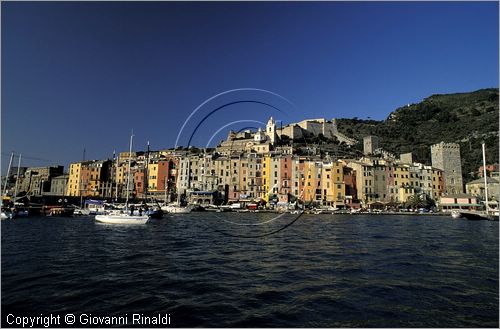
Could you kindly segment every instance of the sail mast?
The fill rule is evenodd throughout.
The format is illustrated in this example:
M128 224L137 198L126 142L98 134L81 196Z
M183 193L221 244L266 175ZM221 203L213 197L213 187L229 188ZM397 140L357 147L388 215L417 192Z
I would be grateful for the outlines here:
M485 199L486 213L488 216L488 207L489 209L488 202L488 188L487 184L486 165L485 148L485 144L483 141L482 146L483 165L483 172L485 188Z
M133 138L133 131L130 138L129 155L128 167L127 184L126 203L126 209L128 209L129 192L130 184L130 179L131 161L131 157Z
M167 178L168 163L167 161L166 166L167 168L165 169L164 184L164 202L166 206L167 204L167 187L168 189Z
M13 198L14 200L14 206L15 204L15 199L17 195L18 190L18 186L20 171L21 159L22 155L20 153L18 161L18 165L16 179L15 190Z
M148 140L147 145L146 162L145 166L144 175L144 199L147 204L148 198L148 193L149 173L149 164L150 158L149 160L150 154L150 144Z
M5 180L4 189L3 187L2 198L5 193L6 195L7 184L9 177L12 163L14 155L14 152L12 152L10 158L7 174Z

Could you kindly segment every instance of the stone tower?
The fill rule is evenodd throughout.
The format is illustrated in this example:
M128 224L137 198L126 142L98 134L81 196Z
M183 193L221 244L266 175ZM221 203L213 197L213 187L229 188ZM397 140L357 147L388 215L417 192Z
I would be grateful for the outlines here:
M266 126L266 134L268 137L271 143L271 144L275 144L277 140L276 125L276 124L273 118L271 116Z
M411 152L408 153L400 154L400 159L402 163L408 164L412 164L414 160L413 153Z
M376 136L365 136L363 139L364 145L363 152L365 155L374 154L376 149L377 149L380 147L378 146L379 142L379 138Z
M461 165L460 148L459 144L453 143L448 143L440 142L442 143L435 144L431 146L431 154L432 166L444 171L445 185L445 193L450 194L454 194L463 193L463 186Z

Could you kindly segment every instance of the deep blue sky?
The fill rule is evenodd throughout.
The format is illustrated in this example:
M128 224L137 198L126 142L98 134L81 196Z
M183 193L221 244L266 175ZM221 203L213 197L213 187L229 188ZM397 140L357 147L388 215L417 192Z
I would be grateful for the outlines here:
M173 146L181 125L198 105L215 94L231 89L246 87L261 88L280 94L296 106L264 93L243 92L216 99L200 109L181 136L181 144L186 144L193 127L209 112L226 102L240 100L259 100L280 108L287 116L261 104L238 104L227 107L203 122L193 139L194 144L201 145L207 142L215 131L232 120L266 120L270 114L286 122L317 117L351 117L383 119L397 107L420 100L436 93L462 92L498 86L498 3L430 2L398 3L321 2L317 3L160 3L100 2L72 3L50 2L46 3L2 2L2 133L2 173L6 171L9 152L14 151L28 157L52 160L26 160L25 165L67 164L81 160L84 146L87 159L109 158L114 150L127 151L130 132L134 128L136 149L144 149L147 139L155 150ZM218 141L226 135L227 129L213 140ZM236 130L249 124L243 123L231 127Z

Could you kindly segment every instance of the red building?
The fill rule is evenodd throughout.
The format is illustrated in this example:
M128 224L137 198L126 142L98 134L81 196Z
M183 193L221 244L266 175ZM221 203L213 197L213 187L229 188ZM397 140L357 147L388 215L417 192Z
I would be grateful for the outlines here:
M492 172L499 172L499 164L488 164L490 165L486 165L487 176L490 177ZM481 177L485 176L483 175L484 171L484 166L480 166L479 169L479 176Z
M343 166L343 174L345 186L346 205L347 207L356 209L360 207L359 201L357 197L356 178L356 171L351 168Z

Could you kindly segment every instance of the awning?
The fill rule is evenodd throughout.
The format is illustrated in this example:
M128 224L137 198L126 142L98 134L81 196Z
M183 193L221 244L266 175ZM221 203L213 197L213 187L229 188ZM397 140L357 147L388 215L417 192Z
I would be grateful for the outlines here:
M439 205L444 206L463 206L467 207L469 206L473 206L478 207L483 205L481 204L474 204L464 203L466 204L460 203L442 203Z

